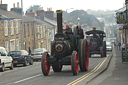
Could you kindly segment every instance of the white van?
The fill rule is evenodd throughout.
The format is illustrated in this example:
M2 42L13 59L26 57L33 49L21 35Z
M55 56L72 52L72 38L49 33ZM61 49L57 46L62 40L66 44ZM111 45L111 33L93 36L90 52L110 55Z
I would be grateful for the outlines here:
M0 47L0 71L4 72L5 68L8 68L13 69L13 60L11 56L8 56L8 54L4 47Z

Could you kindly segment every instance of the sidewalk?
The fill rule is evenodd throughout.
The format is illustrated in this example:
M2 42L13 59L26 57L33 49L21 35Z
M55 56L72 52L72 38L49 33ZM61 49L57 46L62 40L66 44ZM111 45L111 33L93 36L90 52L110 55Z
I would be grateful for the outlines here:
M113 55L109 66L107 70L95 79L86 85L128 85L128 62L126 63L122 63L121 54L121 50L119 50L116 48L114 48L113 51Z

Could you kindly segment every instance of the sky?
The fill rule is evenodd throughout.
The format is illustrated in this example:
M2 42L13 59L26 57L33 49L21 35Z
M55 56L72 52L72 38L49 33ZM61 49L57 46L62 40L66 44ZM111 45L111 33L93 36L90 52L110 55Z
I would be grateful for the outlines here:
M117 10L123 7L123 5L125 2L125 0L22 0L23 2L23 8L25 12L30 6L37 5L41 5L41 8L42 6L44 10L48 10L46 9L52 7L52 10L55 11L59 9L61 9L65 11L67 10L68 11L72 11L77 9L80 10L82 9L85 10L89 9L94 10L104 10L104 11L108 9L111 10ZM8 4L8 10L13 7L13 3L15 3L16 8L17 7L17 3L18 1L21 7L21 0L2 0L3 4Z

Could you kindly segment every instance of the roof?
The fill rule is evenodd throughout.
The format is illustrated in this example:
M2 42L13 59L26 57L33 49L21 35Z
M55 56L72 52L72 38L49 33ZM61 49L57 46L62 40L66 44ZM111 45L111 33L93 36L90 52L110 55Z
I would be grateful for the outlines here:
M99 34L105 34L105 32L100 30L92 30L84 32L88 35L96 33Z
M57 26L57 22L53 20L49 19L45 17L44 16L44 21L45 21L50 24L56 26Z

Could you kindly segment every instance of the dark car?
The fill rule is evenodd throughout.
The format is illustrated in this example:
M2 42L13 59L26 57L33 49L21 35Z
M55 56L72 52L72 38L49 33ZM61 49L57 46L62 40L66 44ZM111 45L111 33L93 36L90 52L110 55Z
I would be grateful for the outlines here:
M89 46L89 55L91 58L91 55L96 54L101 54L101 57L106 57L106 41L103 41L103 38L106 36L104 31L98 30L89 30L91 31L86 31L87 37L86 36Z
M8 55L12 56L13 60L13 65L15 66L19 64L24 64L22 65L27 66L29 62L30 65L33 65L33 59L28 53L26 50L20 50L18 51L10 51Z

